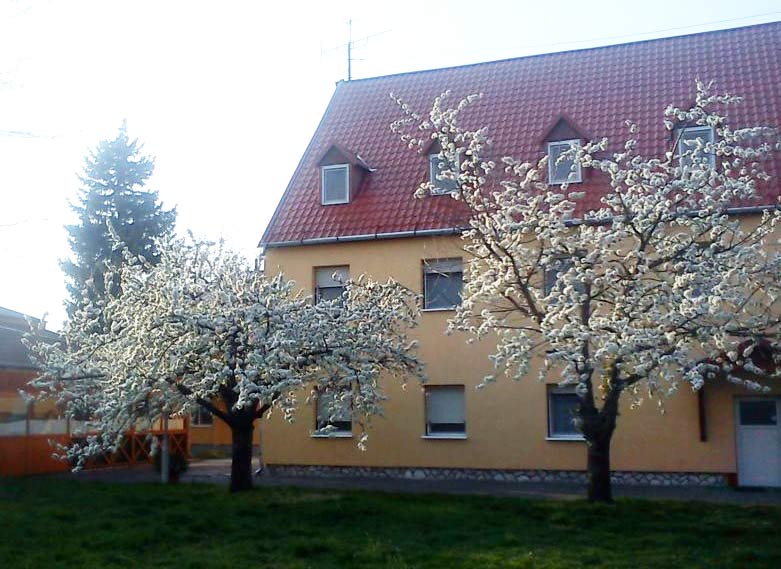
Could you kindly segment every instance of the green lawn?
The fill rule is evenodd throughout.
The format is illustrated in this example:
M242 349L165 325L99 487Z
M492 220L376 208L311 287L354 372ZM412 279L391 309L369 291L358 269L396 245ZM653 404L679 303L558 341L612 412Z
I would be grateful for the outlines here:
M781 508L728 506L692 503L621 501L613 506L596 506L581 502L530 501L504 498L409 495L263 488L244 495L229 495L224 487L205 485L117 485L44 479L16 480L0 480L0 567L7 569L27 567L66 568L148 567L305 568L425 567L430 568L499 568L652 567L656 568L781 567Z

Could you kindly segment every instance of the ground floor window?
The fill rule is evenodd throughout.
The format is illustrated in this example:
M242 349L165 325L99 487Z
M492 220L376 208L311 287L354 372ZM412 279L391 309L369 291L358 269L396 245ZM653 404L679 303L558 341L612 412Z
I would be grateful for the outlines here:
M579 398L573 388L566 388L554 386L549 386L548 391L548 437L554 439L559 439L580 440L584 438L575 425L576 412L579 402Z
M326 435L352 435L352 418L351 401L348 394L329 392L321 392L317 394L316 405L316 429Z
M439 437L466 437L464 385L443 385L441 386L425 386L425 394L426 436Z
M192 415L191 420L191 424L194 426L211 426L213 423L213 415L209 411L204 408L199 406L196 410Z

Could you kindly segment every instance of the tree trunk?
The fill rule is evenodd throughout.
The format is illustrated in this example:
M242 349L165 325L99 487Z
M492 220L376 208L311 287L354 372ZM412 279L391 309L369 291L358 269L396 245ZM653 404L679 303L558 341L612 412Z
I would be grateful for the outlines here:
M587 442L587 468L589 477L587 498L589 502L612 502L610 455L610 447L613 434L617 425L618 407L621 391L614 381L606 391L601 409L595 406L591 394L581 399L580 410L580 418L582 422L581 430Z
M611 474L610 461L610 447L612 436L612 429L607 436L598 436L594 441L588 441L588 455L587 466L589 478L587 495L589 502L612 502Z
M253 488L252 471L252 445L253 431L254 427L253 422L245 422L243 421L231 426L232 438L232 457L230 487L230 492L236 492L249 490Z

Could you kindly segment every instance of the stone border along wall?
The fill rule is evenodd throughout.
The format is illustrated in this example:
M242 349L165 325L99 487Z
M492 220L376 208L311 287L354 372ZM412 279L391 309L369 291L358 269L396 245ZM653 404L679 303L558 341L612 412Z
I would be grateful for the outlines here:
M270 474L278 476L303 477L340 477L404 479L415 480L462 480L516 482L562 482L583 484L587 483L587 473L583 471L472 469L466 468L428 468L424 467L394 468L352 466L290 465L267 465L267 469ZM615 484L662 486L700 486L715 487L727 485L727 476L723 474L675 472L648 472L614 471L610 477Z

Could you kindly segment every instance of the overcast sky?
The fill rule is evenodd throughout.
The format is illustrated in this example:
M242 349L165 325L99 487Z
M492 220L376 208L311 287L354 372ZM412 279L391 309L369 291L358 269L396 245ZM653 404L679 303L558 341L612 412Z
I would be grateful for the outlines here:
M781 7L776 0L710 1L490 1L301 2L157 1L0 1L0 306L39 316L48 311L50 326L58 329L64 317L65 288L58 261L69 254L63 225L74 221L67 204L76 198L84 155L102 139L113 138L123 119L157 164L148 187L157 189L166 207L178 206L178 230L210 238L224 237L231 246L254 258L259 238L331 96L335 82L346 77L347 20L352 19L355 42L353 78L359 78L734 27L781 19Z

